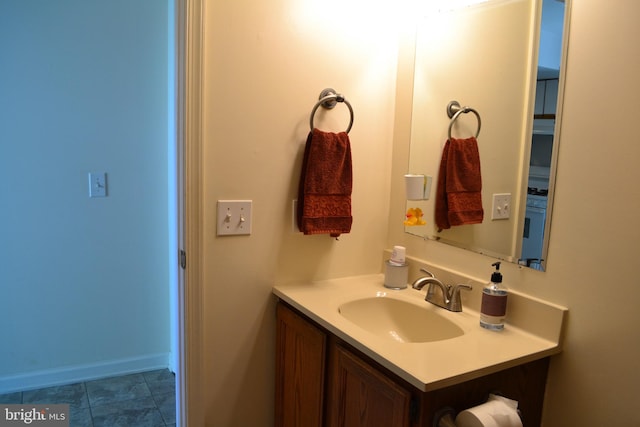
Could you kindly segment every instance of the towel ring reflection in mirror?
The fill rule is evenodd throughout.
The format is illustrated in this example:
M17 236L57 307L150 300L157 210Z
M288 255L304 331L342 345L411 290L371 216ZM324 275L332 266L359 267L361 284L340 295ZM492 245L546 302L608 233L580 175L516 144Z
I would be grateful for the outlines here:
M338 102L342 102L348 107L350 114L350 122L345 132L348 134L352 127L354 120L354 114L353 109L350 103L345 99L343 95L339 94L333 89L327 88L320 93L319 100L315 105L312 110L310 117L310 127L312 131L314 128L314 117L317 110L320 106L327 109L333 109Z
M448 130L448 138L451 139L452 138L451 133L453 125L460 115L464 113L465 114L470 112L474 113L477 119L478 124L476 133L474 138L478 138L480 132L481 126L481 119L479 113L474 109L468 106L462 107L460 105L456 100L450 102L447 106L447 116L451 119Z

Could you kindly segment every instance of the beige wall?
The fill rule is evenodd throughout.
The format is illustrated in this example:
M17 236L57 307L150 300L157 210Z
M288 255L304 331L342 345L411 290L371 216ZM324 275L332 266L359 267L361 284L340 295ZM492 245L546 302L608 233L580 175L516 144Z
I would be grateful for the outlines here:
M410 254L478 277L488 276L491 259L406 235L398 218L404 215L401 178L407 169L410 122L410 72L401 64L396 94L397 30L359 1L276 0L271 2L206 0L204 22L204 207L203 362L201 401L207 426L271 426L273 395L274 325L271 286L278 281L332 277L379 271L381 251L395 244L406 244ZM632 255L640 234L634 225L640 202L635 164L640 156L640 147L633 124L640 112L630 95L640 93L638 78L637 30L633 18L640 13L640 4L633 0L619 0L617 8L596 0L585 0L574 3L557 193L547 273L505 266L505 279L513 288L569 307L570 313L564 353L553 359L546 402L545 421L546 427L621 425L638 425L640 419L630 414L640 379L634 364L640 354L636 330L638 319L635 303L640 297ZM291 200L295 197L303 145L308 129L308 116L321 89L333 85L353 103L356 119L351 135L354 161L353 231L336 242L327 236L302 236L291 232ZM219 238L215 234L215 212L217 199L253 199L253 235ZM327 130L341 130L347 120L341 105L318 123ZM400 58L411 63L405 50Z
M276 281L333 277L366 273L379 270L381 251L385 247L388 211L398 44L394 29L384 33L382 18L340 1L285 0L269 1L205 1L204 28L204 221L204 344L203 406L207 426L266 426L272 422L275 330L275 321L271 288ZM336 241L327 235L307 236L292 232L291 204L296 195L304 143L309 130L309 114L324 87L334 87L352 103L356 118L351 133L354 180L352 207L354 219L352 232ZM253 199L253 235L216 238L216 201L220 199ZM330 112L317 111L315 124L323 130L343 131L348 123L348 109L342 103Z
M635 426L640 425L640 416L635 410L638 397L640 346L637 329L640 317L636 303L640 300L636 246L640 238L637 222L640 211L640 193L638 163L640 147L636 124L640 115L640 107L633 97L640 93L640 53L636 41L640 35L635 18L640 14L640 4L634 0L617 1L614 5L594 0L573 2L569 53L555 205L550 241L548 271L543 273L510 265L503 266L506 284L515 289L566 306L570 309L564 352L553 359L548 384L544 417L544 427L566 427ZM398 222L390 221L387 245L404 244L412 255L482 278L489 278L491 259L454 248L405 235ZM399 192L408 157L408 122L404 113L397 115L392 185L391 218L402 213L404 202ZM398 106L405 104L409 89L399 90ZM623 99L623 108L615 107Z

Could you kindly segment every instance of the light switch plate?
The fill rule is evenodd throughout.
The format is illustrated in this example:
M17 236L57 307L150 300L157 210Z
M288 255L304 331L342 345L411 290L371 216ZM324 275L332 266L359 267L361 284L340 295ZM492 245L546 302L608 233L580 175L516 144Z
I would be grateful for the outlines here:
M217 205L217 235L221 236L230 235L250 235L252 223L252 200L218 200Z
M94 172L88 174L89 180L89 198L103 197L107 197L107 190L106 173L102 172Z
M492 211L491 220L510 219L511 207L511 193L497 193L493 194Z

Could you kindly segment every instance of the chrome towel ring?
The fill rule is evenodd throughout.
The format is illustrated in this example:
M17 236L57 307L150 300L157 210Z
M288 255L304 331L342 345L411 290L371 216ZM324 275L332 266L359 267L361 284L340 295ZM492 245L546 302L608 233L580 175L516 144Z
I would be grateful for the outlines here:
M462 107L460 105L456 100L450 102L447 106L447 116L451 119L448 130L448 138L452 139L451 132L453 125L458 118L461 114L470 112L474 113L477 119L478 125L477 130L475 135L476 139L479 135L481 127L481 119L479 113L474 109L468 106Z
M350 114L350 122L345 132L348 134L352 127L354 119L354 114L353 109L350 103L345 99L343 95L337 93L334 89L330 88L326 88L321 92L319 96L319 101L315 105L312 110L310 117L310 127L313 132L314 126L314 116L317 110L321 106L327 109L333 109L338 102L342 102L348 107Z

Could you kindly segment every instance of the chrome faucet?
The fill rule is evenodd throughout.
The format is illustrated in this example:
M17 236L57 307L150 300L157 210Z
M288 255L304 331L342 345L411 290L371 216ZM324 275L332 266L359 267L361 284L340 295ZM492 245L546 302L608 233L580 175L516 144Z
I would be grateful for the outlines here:
M432 273L427 270L423 268L420 268L420 271L428 275L429 276L419 278L414 281L412 285L413 289L421 290L424 286L425 284L429 283L429 279L434 279L440 281L437 279L435 279L435 277Z
M425 301L454 312L462 312L462 304L460 294L460 290L471 290L472 286L465 284L458 284L454 286L444 284L431 273L422 268L419 270L429 275L417 279L413 282L412 287L418 290L422 289L427 283L429 285L425 299ZM440 298L437 298L435 288L440 288Z

